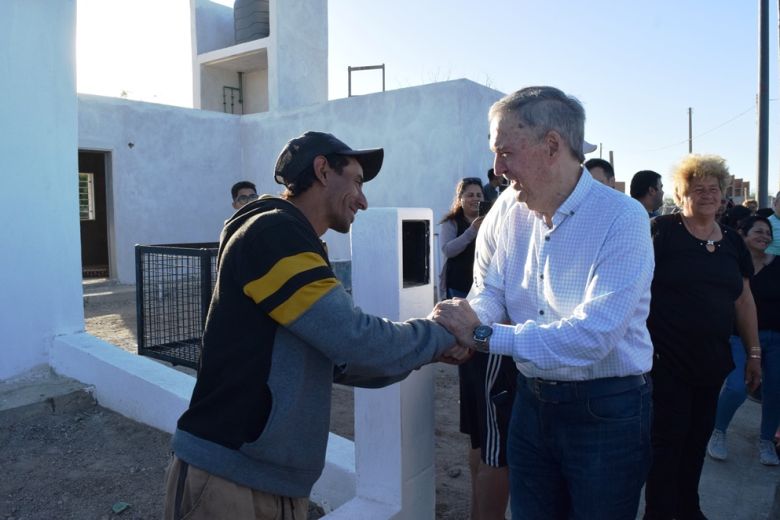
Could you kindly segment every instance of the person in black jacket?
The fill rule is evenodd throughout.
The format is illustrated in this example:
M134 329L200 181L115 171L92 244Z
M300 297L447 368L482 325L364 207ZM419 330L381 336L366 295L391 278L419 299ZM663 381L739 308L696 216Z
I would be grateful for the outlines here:
M383 160L383 149L354 150L329 133L309 132L287 143L276 162L275 180L286 188L282 198L264 196L243 206L223 227L218 256L218 277L206 321L198 376L188 410L180 418L171 444L175 455L167 472L165 519L306 519L309 492L323 470L328 433L332 382L369 387L384 386L403 379L412 370L442 358L455 362L468 358L469 350L454 346L454 337L434 321L419 319L396 323L361 312L335 276L320 238L329 228L346 234L358 211L368 208L362 185L377 176Z

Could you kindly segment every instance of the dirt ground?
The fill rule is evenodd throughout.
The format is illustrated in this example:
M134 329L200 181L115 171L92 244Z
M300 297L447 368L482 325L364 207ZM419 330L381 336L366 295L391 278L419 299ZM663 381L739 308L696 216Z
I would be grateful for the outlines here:
M8 520L99 519L147 519L160 518L163 499L162 479L167 461L170 435L130 420L118 414L87 402L75 409L59 410L48 413L41 411L21 417L6 413L0 417L0 519Z
M78 519L144 519L159 518L163 501L162 483L168 456L169 435L152 428L136 423L97 405L69 414L49 414L45 417L17 420L7 428L0 428L0 496L0 520L71 518ZM458 432L457 368L449 365L436 365L435 373L436 519L468 519L470 481L467 462L468 442L466 436ZM135 294L131 287L122 286L105 288L86 286L85 319L88 332L130 352L136 353ZM331 431L351 439L354 435L352 389L336 385L333 393ZM130 505L117 514L111 508L123 503ZM95 293L114 292L109 296L89 296ZM312 510L310 518L319 518L318 514Z

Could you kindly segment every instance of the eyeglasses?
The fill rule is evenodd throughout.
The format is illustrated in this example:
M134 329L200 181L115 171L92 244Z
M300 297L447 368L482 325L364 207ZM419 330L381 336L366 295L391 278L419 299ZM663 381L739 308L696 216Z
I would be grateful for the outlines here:
M463 178L461 182L465 185L472 184L482 185L482 182L480 178L476 177L465 177L467 178Z
M259 198L257 194L250 194L248 195L241 195L236 198L236 202L240 203L241 204L246 204Z

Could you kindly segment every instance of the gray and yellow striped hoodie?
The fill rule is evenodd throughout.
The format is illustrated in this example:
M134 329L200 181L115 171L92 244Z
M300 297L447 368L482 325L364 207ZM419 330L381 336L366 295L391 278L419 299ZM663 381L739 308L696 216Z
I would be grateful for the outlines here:
M306 217L291 202L266 196L241 208L224 226L220 243L217 280L206 323L198 377L188 410L180 418L171 444L176 455L193 466L245 486L278 495L293 497L308 496L324 465L329 424L332 381L362 387L380 387L403 379L410 371L432 361L454 343L454 338L439 325L421 318L399 323L362 313L333 274L324 247Z

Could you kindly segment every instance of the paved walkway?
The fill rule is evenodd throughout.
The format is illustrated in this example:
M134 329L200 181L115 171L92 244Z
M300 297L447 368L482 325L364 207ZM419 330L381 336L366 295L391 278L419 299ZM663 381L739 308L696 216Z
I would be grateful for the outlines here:
M764 466L759 462L757 445L760 420L760 405L748 400L737 412L729 428L728 435L729 458L725 461L716 461L707 456L705 461L700 488L700 498L702 510L709 520L755 520L780 519L780 495L775 499L780 479L780 466L772 467ZM639 518L641 519L644 506L642 503Z

